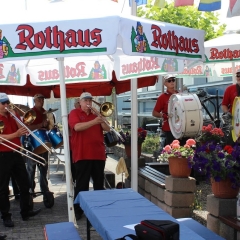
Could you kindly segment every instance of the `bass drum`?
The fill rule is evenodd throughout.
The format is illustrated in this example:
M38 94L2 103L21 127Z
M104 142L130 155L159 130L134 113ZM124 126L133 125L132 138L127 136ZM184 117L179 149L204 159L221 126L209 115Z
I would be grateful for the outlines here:
M170 127L170 129L173 135L176 139L179 139L185 137L196 137L202 129L203 124L203 120L202 107L199 99L196 94L182 93L178 93L180 94L174 94L170 96L168 107L168 114L169 118L168 119Z
M240 97L235 97L233 104L232 111L232 138L235 143L236 141L240 135Z

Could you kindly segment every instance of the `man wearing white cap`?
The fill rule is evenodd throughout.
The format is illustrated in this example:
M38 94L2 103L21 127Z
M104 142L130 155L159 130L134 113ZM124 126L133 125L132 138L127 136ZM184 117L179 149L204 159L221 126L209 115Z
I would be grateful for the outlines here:
M163 122L162 129L165 134L165 142L164 146L167 145L171 144L174 139L175 139L171 132L170 127L168 121L168 105L170 97L173 94L178 93L175 89L175 83L176 79L175 75L169 74L163 77L163 83L166 88L167 88L166 92L162 93L158 98L152 113L153 116L159 118L163 118Z
M93 182L93 186L94 190L104 190L104 172L106 156L105 153L104 138L103 131L110 131L110 127L105 123L106 119L94 108L92 106L92 95L87 92L83 92L80 97L80 108L75 109L70 112L69 117L69 124L72 136L71 135L72 151L72 155L76 173L76 178L75 199L80 191L88 191L90 178L92 178ZM81 218L83 211L78 204L74 204L75 215L77 220Z

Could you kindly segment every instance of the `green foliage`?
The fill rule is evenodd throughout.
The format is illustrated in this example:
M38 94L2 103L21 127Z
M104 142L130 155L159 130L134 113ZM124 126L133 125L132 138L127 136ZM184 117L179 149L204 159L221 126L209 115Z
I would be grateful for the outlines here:
M144 17L150 19L179 25L191 28L200 29L205 31L205 41L216 38L223 35L226 28L226 24L219 25L219 14L214 12L206 12L198 11L197 7L192 6L178 7L174 7L174 3L166 3L164 8L160 9L159 7L151 5L152 4L147 4L145 8L139 6L137 16Z
M142 148L142 152L147 153L151 153L152 155L153 151L155 151L159 149L160 142L159 144L159 135L147 135L144 142L143 141Z
M195 192L194 195L194 200L193 209L198 210L202 210L202 206L201 197L202 193L201 190L199 190Z

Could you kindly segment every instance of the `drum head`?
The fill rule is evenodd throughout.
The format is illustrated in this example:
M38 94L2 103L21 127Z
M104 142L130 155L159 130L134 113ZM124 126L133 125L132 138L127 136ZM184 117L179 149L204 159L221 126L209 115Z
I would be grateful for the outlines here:
M168 118L170 129L174 137L177 139L184 137L196 137L201 130L202 128L203 123L202 108L199 99L196 94L190 94L186 93L184 94L174 94L170 96L168 107L168 114L169 118Z
M232 125L233 127L232 132L232 136L234 143L237 140L240 135L240 97L235 97L233 104L232 111Z

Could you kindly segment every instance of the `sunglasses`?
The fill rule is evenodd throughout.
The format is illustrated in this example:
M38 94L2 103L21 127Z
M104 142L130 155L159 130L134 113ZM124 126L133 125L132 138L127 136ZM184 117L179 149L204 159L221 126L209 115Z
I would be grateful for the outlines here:
M171 82L175 82L175 80L177 79L174 78L166 80L166 82L170 83Z
M8 100L0 103L3 105L8 104L10 104L10 101Z

